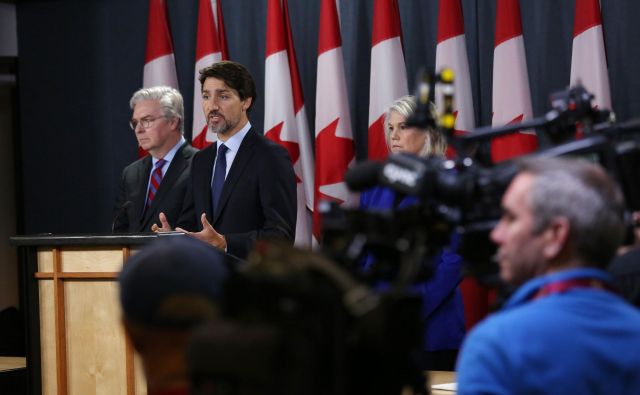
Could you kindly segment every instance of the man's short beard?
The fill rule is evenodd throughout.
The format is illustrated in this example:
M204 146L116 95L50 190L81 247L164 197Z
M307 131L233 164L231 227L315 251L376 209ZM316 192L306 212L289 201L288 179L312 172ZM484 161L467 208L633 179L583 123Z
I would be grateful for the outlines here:
M231 129L231 126L229 122L225 121L221 126L217 127L210 125L209 124L209 129L212 133L219 134L224 134Z

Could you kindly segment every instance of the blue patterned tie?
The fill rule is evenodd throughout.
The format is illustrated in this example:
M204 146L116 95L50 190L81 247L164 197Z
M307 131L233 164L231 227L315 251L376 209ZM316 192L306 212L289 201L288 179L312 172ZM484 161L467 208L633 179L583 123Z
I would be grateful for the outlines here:
M166 162L163 158L157 161L151 176L148 192L146 208L150 207L154 199L163 177L162 172L162 168Z
M216 161L213 178L211 186L212 192L212 214L216 212L220 198L224 183L226 174L226 153L228 149L224 144L221 144L218 149Z

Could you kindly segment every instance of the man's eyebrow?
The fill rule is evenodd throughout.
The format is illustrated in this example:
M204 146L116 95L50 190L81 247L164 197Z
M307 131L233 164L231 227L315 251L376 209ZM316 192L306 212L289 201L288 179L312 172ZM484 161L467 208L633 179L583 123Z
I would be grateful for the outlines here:
M218 93L224 93L232 91L228 88L220 88L218 89L214 89L213 92ZM210 93L212 92L208 89L204 89L203 88L202 93Z
M153 117L153 115L151 114L146 114L144 115L143 115L139 118L135 118L132 114L132 116L130 120L132 121L136 121L142 119Z

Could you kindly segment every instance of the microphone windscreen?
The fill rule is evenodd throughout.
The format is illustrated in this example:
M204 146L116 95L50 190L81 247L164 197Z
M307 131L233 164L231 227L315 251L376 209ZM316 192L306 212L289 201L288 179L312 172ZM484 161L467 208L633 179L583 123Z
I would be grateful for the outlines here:
M368 162L361 163L349 169L345 174L344 179L349 189L353 191L362 191L373 187L379 185L380 177L380 173L384 165L384 162L374 161L366 161Z

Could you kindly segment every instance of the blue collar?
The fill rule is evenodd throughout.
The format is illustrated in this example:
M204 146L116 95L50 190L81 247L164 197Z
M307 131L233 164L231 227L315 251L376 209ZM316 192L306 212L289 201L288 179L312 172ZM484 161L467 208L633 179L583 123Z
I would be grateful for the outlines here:
M220 145L224 143L230 151L234 152L238 152L241 144L247 134L251 128L250 122L247 122L241 129L232 136L225 142L218 140L216 150L218 149Z
M152 156L152 168L154 168L159 159L163 159L168 163L170 164L178 150L186 141L186 139L182 135L180 139L177 143L176 143L168 153L162 158L156 158Z

